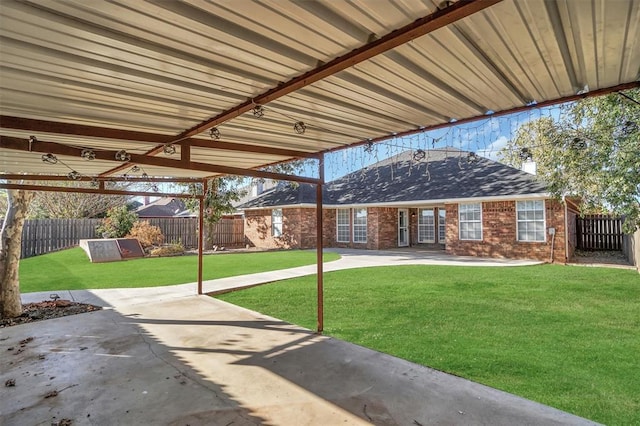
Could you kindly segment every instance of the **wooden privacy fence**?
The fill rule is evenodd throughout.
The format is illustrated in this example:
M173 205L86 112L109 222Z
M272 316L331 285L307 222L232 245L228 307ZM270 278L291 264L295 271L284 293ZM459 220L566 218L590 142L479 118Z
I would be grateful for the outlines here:
M34 219L25 221L22 233L21 257L25 258L47 253L77 245L80 239L85 239L96 238L96 227L100 224L100 219Z
M25 221L22 236L21 258L25 258L47 253L79 245L79 240L84 239L100 238L96 233L96 227L100 224L100 219L34 219ZM180 243L189 248L198 247L198 218L176 218L170 217L168 218L140 218L160 228L165 238L166 243ZM205 226L205 250L214 245L229 247L239 247L244 246L244 219L229 219L225 218L214 224Z
M205 248L210 249L214 245L228 247L243 247L245 243L244 232L244 219L240 218L235 219L221 219L218 223L206 225L205 228L206 235L205 239L206 243Z
M198 243L198 218L178 218L168 217L166 218L141 218L140 221L148 221L153 226L158 226L161 230L164 236L164 243L181 243L185 247L197 247Z
M586 250L622 250L623 239L622 224L622 219L605 215L589 215L576 218L577 249Z

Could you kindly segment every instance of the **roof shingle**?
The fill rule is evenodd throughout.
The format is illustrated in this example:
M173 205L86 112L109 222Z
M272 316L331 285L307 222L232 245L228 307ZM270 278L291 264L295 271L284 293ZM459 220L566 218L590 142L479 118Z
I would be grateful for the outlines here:
M323 204L328 205L375 204L406 202L435 202L442 200L517 196L546 193L547 187L533 175L491 160L481 157L470 158L468 152L453 148L426 150L426 157L420 161L414 160L414 151L406 151L401 154L379 162L326 184L323 189ZM298 186L282 185L240 206L243 209L315 203L315 187L309 184L302 184Z

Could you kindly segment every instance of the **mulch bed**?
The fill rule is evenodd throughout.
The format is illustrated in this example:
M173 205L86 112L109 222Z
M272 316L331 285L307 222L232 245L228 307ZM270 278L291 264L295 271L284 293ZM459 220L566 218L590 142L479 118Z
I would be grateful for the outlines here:
M23 313L20 317L0 319L0 328L8 327L25 323L50 319L100 310L103 307L93 305L74 302L67 300L57 300L53 301L46 301L34 303L23 304Z

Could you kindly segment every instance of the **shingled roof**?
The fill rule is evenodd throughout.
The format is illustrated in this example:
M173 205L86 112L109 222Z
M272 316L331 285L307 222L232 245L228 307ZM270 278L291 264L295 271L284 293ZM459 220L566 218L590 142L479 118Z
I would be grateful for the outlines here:
M547 193L547 187L533 175L497 162L450 147L419 152L407 151L369 166L326 184L323 189L323 205L328 206L353 205L409 204L428 203L475 198L518 198L529 195L538 195ZM308 184L302 184L295 186L284 184L242 205L239 209L266 208L315 203L315 187ZM424 152L425 157L420 159Z

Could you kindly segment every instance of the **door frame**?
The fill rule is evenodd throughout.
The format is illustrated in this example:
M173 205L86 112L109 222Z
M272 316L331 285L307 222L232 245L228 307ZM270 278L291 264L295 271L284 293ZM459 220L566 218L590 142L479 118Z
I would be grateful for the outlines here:
M397 239L398 243L398 247L408 247L410 238L409 233L410 228L409 219L409 209L402 209L398 208L397 231L398 237ZM401 229L403 228L401 225L401 219L402 213L404 213L405 223L404 230L405 228L406 241L402 244L401 237Z

